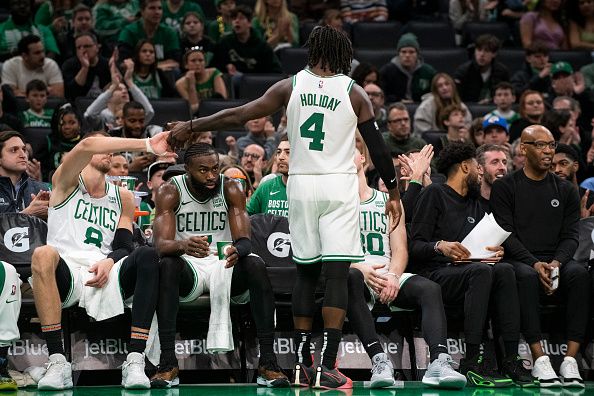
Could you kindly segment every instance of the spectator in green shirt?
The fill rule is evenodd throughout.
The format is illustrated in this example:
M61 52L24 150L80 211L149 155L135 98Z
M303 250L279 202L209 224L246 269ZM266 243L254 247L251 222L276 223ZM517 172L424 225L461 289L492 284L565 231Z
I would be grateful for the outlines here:
M17 49L18 42L25 36L30 35L35 35L40 37L48 56L53 58L60 54L55 38L51 31L47 26L37 25L32 21L32 0L10 0L10 17L5 21L0 24L0 61L4 61L13 56L13 52Z
M289 166L290 144L286 135L281 138L281 140L276 150L275 159L276 174L266 176L252 195L248 203L246 208L249 215L261 213L267 213L275 215L288 217L288 205L286 187L289 175Z
M203 21L205 17L204 13L200 5L192 1L180 0L163 0L162 4L163 10L163 22L179 34L182 32L182 22L185 15L189 12L194 12L198 14Z
M96 30L104 49L103 56L110 54L117 41L118 36L121 30L128 25L137 20L139 9L137 0L105 0L97 2L93 9L93 16L95 20L95 26Z
M25 128L50 128L54 109L46 108L48 93L47 86L42 80L35 79L26 84L26 100L29 105L29 109L20 112L19 116Z
M155 46L158 67L163 70L171 70L179 68L179 63L181 56L179 38L177 34L174 30L162 23L163 12L161 0L141 0L140 5L141 19L128 25L121 31L118 39L119 59L122 60L133 57L135 47L140 40L146 39L150 39Z
M174 97L178 96L177 92L174 85L173 77L165 74L162 70L158 68L158 63L156 59L156 50L154 44L149 40L145 39L139 41L135 49L134 59L132 63L134 68L133 77L133 81L136 85L145 95L148 99L159 99L163 97Z
M236 5L235 0L214 0L218 13L216 20L210 22L207 29L207 34L213 41L217 42L224 36L232 32L232 21L231 12L235 9Z

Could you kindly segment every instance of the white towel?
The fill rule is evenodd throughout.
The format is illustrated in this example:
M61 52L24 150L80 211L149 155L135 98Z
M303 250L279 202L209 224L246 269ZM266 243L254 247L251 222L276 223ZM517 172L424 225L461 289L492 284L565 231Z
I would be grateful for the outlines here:
M101 288L84 286L87 281L96 275L88 271L89 267L81 266L79 269L80 281L83 285L78 307L84 308L89 316L98 321L105 320L120 315L124 313L124 303L120 288L119 279L119 270L124 259L113 265L109 274L108 282Z
M230 297L231 283L233 272L233 268L225 268L225 260L220 260L218 264L213 266L209 281L210 305L211 311L209 321L209 328L207 336L207 350L212 353L222 353L234 350L234 346L232 332L232 326L230 314Z

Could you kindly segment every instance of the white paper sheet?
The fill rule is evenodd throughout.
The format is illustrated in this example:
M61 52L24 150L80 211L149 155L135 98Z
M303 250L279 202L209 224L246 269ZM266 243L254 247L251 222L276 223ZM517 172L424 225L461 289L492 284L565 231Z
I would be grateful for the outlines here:
M491 213L484 216L481 220L464 239L461 244L471 252L470 259L483 259L493 257L496 253L485 249L488 246L499 246L508 238L511 233L506 231L498 225Z

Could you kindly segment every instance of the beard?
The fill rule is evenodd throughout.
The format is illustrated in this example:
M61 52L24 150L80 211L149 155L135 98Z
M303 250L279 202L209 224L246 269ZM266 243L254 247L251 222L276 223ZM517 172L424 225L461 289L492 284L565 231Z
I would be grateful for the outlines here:
M468 190L467 196L471 199L477 199L480 197L481 193L481 184L477 176L470 176L467 180L467 184Z
M221 181L220 177L217 178L214 188L209 188L204 184L196 181L188 173L187 177L190 179L190 183L192 188L198 197L202 200L210 199L218 194Z

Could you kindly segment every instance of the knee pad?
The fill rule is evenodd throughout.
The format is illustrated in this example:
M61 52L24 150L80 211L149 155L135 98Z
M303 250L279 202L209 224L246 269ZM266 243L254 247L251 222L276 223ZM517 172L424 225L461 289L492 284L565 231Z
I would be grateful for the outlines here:
M348 279L350 266L345 262L326 262L323 269L326 285L323 306L336 308L346 310L348 302Z

